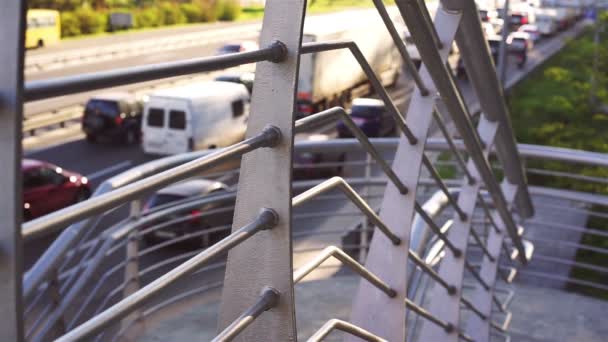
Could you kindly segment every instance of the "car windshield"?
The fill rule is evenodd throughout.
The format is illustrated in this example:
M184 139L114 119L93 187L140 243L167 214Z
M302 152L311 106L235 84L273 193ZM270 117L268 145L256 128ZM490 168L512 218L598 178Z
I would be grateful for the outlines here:
M118 116L120 112L119 107L117 102L115 101L96 99L91 99L87 104L85 110L85 114L101 114L107 116L113 117Z
M380 116L384 110L384 108L383 107L361 106L356 106L352 108L351 115L352 117L365 118L376 118Z
M167 194L156 194L148 200L147 205L146 203L146 208L152 208L156 207L180 200L185 198L187 197L177 195Z

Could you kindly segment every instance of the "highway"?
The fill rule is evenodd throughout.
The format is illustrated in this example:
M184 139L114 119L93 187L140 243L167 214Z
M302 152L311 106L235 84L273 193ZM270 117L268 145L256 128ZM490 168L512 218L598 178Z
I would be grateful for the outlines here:
M83 174L89 178L93 187L97 186L101 181L128 169L154 159L158 157L144 154L139 146L128 146L118 143L110 143L90 144L84 141L78 121L63 128L53 128L45 132L37 132L36 136L24 138L24 155L29 158L45 160ZM221 43L215 43L158 54L150 59L132 57L121 60L115 60L56 70L48 73L57 73L54 77L77 74L84 71L89 72L145 63L168 61L212 54ZM582 23L576 27L544 41L537 45L529 55L526 67L520 70L509 64L507 85L523 77L532 69L561 48L567 38L571 37L581 30ZM136 39L140 34L145 36L154 35L159 32L168 36L185 33L180 30L197 30L189 26L184 28L142 32L108 37L94 38L92 42L86 39L66 42L66 49L71 50L80 48L89 44L93 45L114 44ZM26 104L26 109L33 113L32 108L39 112L58 110L66 106L83 102L94 93L83 93ZM410 94L414 85L404 71L399 81L389 92L402 113L406 113ZM474 95L466 80L459 80L463 94L473 112L476 107ZM156 82L149 82L144 85L134 85L119 88L130 89L171 84L166 79ZM41 251L54 237L48 237L36 243L32 251ZM226 30L229 25L217 24L205 28L209 30ZM44 55L45 51L33 51L27 55L35 56ZM172 82L189 82L188 77L170 80ZM38 252L34 252L26 258L30 261L34 259ZM258 24L237 24L237 27L245 27ZM198 75L203 79L210 78L214 75ZM226 41L241 39L244 36L236 36ZM48 52L58 52L52 48L49 48ZM36 77L47 73L39 73Z

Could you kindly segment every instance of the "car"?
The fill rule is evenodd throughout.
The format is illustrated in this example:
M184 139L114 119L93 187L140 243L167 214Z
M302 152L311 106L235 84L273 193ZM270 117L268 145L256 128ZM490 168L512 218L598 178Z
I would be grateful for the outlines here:
M515 56L517 65L520 70L524 66L527 60L527 54L528 50L532 48L533 43L530 37L527 33L523 32L514 32L509 35L507 41L509 54Z
M484 22L488 22L493 19L498 18L498 14L496 10L483 9L479 9L479 13L481 21Z
M218 76L213 81L226 82L230 82L235 83L242 84L246 87L250 94L252 93L255 75L253 72L246 72L242 73L238 73L226 74Z
M498 58L500 47L501 41L502 41L500 36L495 35L491 37L487 37L487 40L491 55L495 65L495 67L498 63ZM456 74L458 78L462 78L466 77L466 73L464 63L461 57L460 59L459 57L456 69Z
M254 51L260 49L257 43L253 41L242 41L240 42L236 42L228 43L224 45L218 49L216 55L222 55L241 52Z
M24 221L30 220L85 200L90 197L91 192L89 183L87 178L75 172L69 171L47 162L31 159L22 159L22 166L23 196L23 215Z
M191 233L216 227L231 224L233 216L233 209L234 201L219 201L196 208L185 213L181 212L169 215L154 223L161 224L162 228L153 230L143 235L143 239L148 245L152 245L179 238ZM198 197L229 192L230 188L222 182L200 178L196 178L170 185L155 192L145 203L143 210L143 216L148 215L152 212L187 202ZM205 234L196 236L192 239L186 239L180 245L185 244L198 247L207 247L219 241L230 234L230 229ZM214 213L214 209L219 209L225 207L229 209ZM150 230L152 226L145 226L141 231Z
M371 137L380 137L387 136L394 132L395 128L395 123L393 117L387 112L384 104L381 100L368 98L358 98L353 100L350 112L350 116L357 127L361 129L366 136ZM345 125L343 121L338 121L337 126L338 138L349 138L353 137L351 130Z
M91 143L104 139L113 141L118 138L129 144L135 144L140 140L141 134L142 102L136 99L134 95L128 93L118 92L116 93L107 93L98 95L88 100L85 106L82 121L82 129L86 136L86 140Z
M293 154L293 180L300 180L323 179L335 176L342 176L343 170L343 164L346 158L345 152L339 151L325 151L323 152L309 151L297 152ZM312 142L325 141L332 139L330 135L322 133L308 134L296 134L295 139L296 142L304 142L308 141Z
M520 32L524 32L528 34L533 43L537 43L541 38L542 35L539 29L536 25L531 24L527 24L522 26L517 30Z

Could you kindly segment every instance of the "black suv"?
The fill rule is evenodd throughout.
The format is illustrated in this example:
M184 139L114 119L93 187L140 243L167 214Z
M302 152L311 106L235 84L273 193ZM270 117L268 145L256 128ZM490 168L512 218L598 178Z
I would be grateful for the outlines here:
M133 144L139 141L141 128L142 107L142 103L136 100L133 95L126 93L112 93L110 94L104 94L91 98L86 104L82 120L82 128L85 133L88 142L95 142L102 138L112 139L119 138L129 144Z

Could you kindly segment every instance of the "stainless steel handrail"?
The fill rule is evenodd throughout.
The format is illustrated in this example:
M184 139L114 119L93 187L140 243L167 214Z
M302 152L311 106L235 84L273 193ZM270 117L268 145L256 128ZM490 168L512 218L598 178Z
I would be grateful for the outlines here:
M301 267L294 271L293 280L294 284L299 282L329 258L334 257L338 260L382 291L389 297L396 297L396 291L383 281L349 256L340 249L334 246L328 246L311 260Z
M430 313L410 300L406 298L405 301L405 306L415 312L429 321L443 328L447 333L451 333L457 331L459 337L466 341L473 342L473 341L470 337L463 333L456 327L451 323L442 321L434 316Z
M113 191L104 194L29 222L24 225L23 238L32 238L55 229L59 229L66 225L113 208L139 197L148 192L157 190L171 183L188 177L209 169L231 159L236 158L259 148L275 146L280 140L281 134L279 130L272 126L268 126L260 133L253 137L216 152L179 166L150 178L138 181Z
M244 312L231 324L227 327L217 336L211 341L218 342L231 341L235 338L260 315L264 312L276 306L279 300L280 294L276 289L267 286L262 292L256 302L248 309Z
M32 81L25 84L24 97L26 101L40 100L52 97L122 85L148 81L163 78L185 75L194 73L218 70L245 64L263 61L280 62L287 56L287 48L280 42L275 42L269 46L255 51L234 53L220 56L205 57L173 62L169 62L87 74L46 80Z
M352 118L346 112L342 107L335 107L319 113L317 113L299 120L295 123L295 132L297 133L305 131L308 127L313 126L321 122L326 122L330 120L342 119L342 121L359 141L364 148L380 166L389 179L392 181L402 194L406 194L408 190L391 168L376 150L370 142L368 138L354 122Z
M114 322L127 315L163 289L172 284L184 276L189 274L214 258L226 252L246 240L260 231L270 229L276 225L278 218L272 209L263 209L254 221L231 234L229 236L173 269L138 291L86 322L72 330L58 339L58 341L70 341L83 339L92 336Z
M367 341L374 342L387 342L386 340L350 323L340 320L336 319L332 319L327 322L306 341L309 342L318 342L322 341L334 330L340 330Z
M323 193L324 193L333 189L338 189L342 191L379 229L394 245L398 245L401 243L401 239L392 232L389 227L386 226L379 217L359 195L350 186L342 177L334 177L294 197L292 201L292 206L296 207Z

